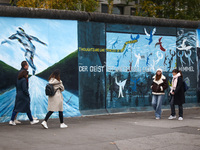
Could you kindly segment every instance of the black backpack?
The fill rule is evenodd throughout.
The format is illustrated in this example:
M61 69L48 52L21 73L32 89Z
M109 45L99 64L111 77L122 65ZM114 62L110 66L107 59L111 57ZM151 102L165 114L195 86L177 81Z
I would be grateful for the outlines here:
M45 94L48 96L54 96L55 94L59 88L55 90L54 89L53 85L51 84L47 84L45 88Z

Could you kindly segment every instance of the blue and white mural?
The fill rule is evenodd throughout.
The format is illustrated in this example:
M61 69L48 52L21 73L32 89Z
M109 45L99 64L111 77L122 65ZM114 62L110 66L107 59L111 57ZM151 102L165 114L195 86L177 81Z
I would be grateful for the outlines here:
M165 72L173 70L176 66L176 56L176 37L170 36L160 36L152 34L156 32L156 28L154 28L151 34L143 35L138 34L116 33L107 33L107 49L122 49L124 45L127 41L133 40L137 40L137 42L132 44L132 43L126 45L126 46L123 52L107 52L106 57L107 55L107 64L106 62L107 71L116 71L118 70L122 72L155 72L156 68L162 68ZM146 32L146 29L143 30ZM111 69L113 70L108 70Z
M29 90L31 98L31 109L33 116L42 119L47 112L47 97L44 90L47 83L48 77L53 71L55 69L61 69L61 78L66 89L63 93L64 97L64 117L80 116L79 108L78 87L78 72L77 59L78 55L77 48L77 21L58 20L40 19L17 18L5 17L0 17L0 28L1 32L0 37L0 64L1 72L0 76L2 81L6 81L0 83L0 122L4 122L9 121L14 105L16 92L15 85L17 77L17 72L21 67L21 61L26 60L29 64L29 72L31 76L29 79ZM21 120L27 119L24 114L19 114L18 117ZM53 117L58 117L56 113ZM71 82L74 83L72 86Z
M172 36L156 35L156 28L152 28L149 32L145 27L142 34L119 33L107 32L106 36L107 44L107 49L121 49L124 51L116 52L107 52L106 55L107 87L107 104L108 108L138 107L138 108L151 105L151 93L150 86L152 81L152 77L155 73L158 68L162 68L164 73L169 80L171 77L170 73L176 66L176 37ZM133 40L136 40L136 42L132 43ZM163 103L167 104L167 100Z

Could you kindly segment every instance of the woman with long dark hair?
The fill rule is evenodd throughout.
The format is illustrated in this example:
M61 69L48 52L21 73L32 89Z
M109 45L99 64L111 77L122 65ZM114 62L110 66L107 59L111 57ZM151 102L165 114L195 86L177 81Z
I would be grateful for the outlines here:
M49 84L52 84L54 88L54 89L56 92L54 96L49 96L48 99L48 113L47 113L45 118L43 122L41 123L44 128L48 130L47 121L54 111L58 111L59 113L60 124L60 128L65 128L69 127L65 124L64 125L63 118L63 96L61 92L64 91L64 87L61 80L60 79L60 70L56 69L58 70L56 70L50 75L49 80Z
M15 106L12 114L11 121L8 123L11 125L16 125L15 121L14 120L18 112L25 113L27 113L27 115L29 119L31 124L35 124L39 122L39 120L36 120L32 118L30 107L30 97L28 89L28 72L27 70L23 70L19 73L17 82L16 87L17 94L16 97Z
M183 120L183 106L182 106L185 102L184 88L183 77L182 72L177 69L174 69L172 72L173 76L172 83L171 91L170 92L171 98L170 102L171 110L171 114L169 118L167 119L171 120L176 118L175 105L178 105L179 109L179 116L178 120Z
M165 97L165 91L168 87L167 80L166 82L166 78L162 73L162 69L157 69L156 74L153 78L153 82L151 87L152 89L152 105L155 111L155 116L157 120L161 119L161 110L162 102Z

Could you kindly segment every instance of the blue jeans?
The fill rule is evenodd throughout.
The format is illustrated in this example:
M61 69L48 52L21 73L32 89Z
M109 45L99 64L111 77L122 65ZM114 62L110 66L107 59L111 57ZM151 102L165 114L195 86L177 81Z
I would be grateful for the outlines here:
M162 100L164 99L165 95L152 95L152 105L155 111L155 117L157 118L161 118L161 112Z

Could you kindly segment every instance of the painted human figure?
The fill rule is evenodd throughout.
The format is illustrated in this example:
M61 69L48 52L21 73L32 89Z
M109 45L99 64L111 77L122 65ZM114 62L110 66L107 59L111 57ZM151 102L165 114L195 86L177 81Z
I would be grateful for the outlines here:
M116 48L116 44L118 44L119 39L118 41L119 37L118 36L116 40L112 45L112 49Z
M120 66L119 65L119 64L121 57L118 57L117 55L117 63L116 67Z
M169 60L169 65L168 69L170 70L171 68L171 64L172 66L173 59L176 54L175 50L173 54L171 53L172 51L171 49L170 52L171 58Z
M150 66L149 65L150 56L153 54L151 52L147 57L146 66Z
M139 62L141 59L140 53L136 54L138 55L134 54L137 59L135 65L135 67L139 67Z
M35 74L36 68L35 64L33 62L34 57L36 48L35 47L32 42L33 41L35 41L46 46L47 46L47 44L39 40L38 38L31 35L26 34L24 30L20 27L19 27L15 34L12 35L8 38L10 40L6 40L2 41L1 44L8 43L10 42L8 41L11 40L18 40L19 43L23 45L24 49L22 47L22 49L25 53L25 58L27 62L28 62L31 67L33 71L33 75Z
M191 62L193 65L194 63L191 58L192 53L190 49L189 53L188 55L186 51L185 53L185 57L188 58L189 66L191 66Z
M130 73L132 69L132 65L133 61L129 61L130 71L129 69Z
M180 58L181 66L183 66L183 64L187 64L183 61L183 57L184 53L183 51L179 52L178 53L178 57ZM180 55L180 53L181 53L181 54Z
M166 60L167 62L168 54L167 56L165 52L165 58L163 64L164 66L167 65Z
M125 97L123 95L123 91L121 90L124 90L124 87L126 83L127 79L121 82L121 79L118 83L117 78L116 76L115 78L115 82L119 87L119 93L118 98L119 98L121 94L121 97Z
M163 54L159 51L157 51L156 54L158 59L155 61L155 64L159 64L157 63L163 58Z

